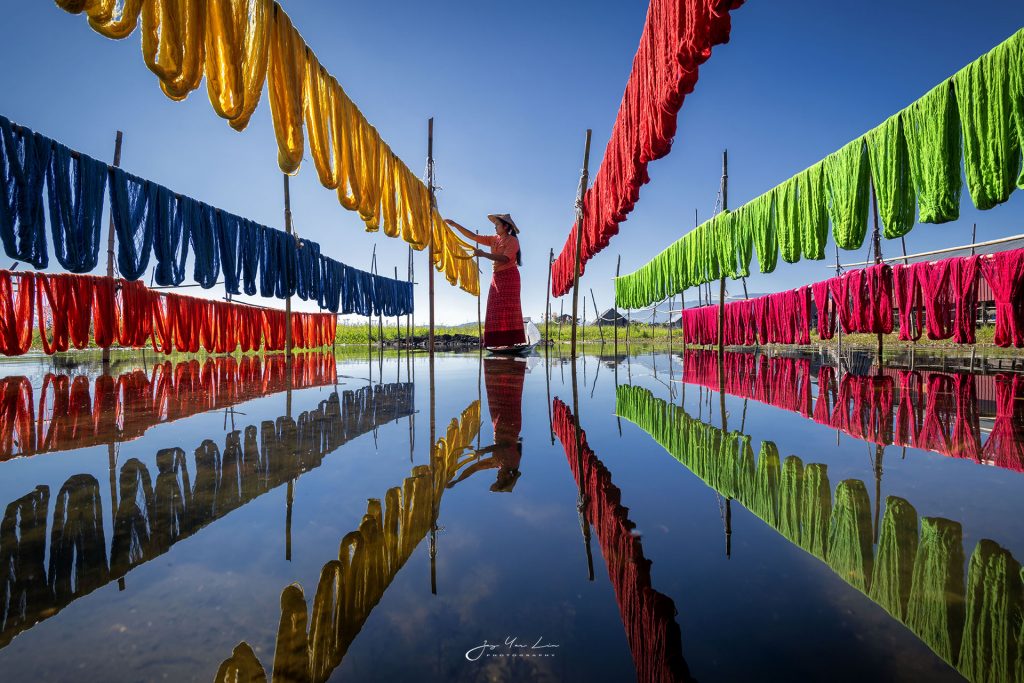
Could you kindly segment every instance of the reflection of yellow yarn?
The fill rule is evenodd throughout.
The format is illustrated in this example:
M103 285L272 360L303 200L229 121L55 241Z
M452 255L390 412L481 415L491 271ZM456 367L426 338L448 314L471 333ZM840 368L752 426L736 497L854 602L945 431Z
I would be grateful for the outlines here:
M449 282L476 296L479 292L479 278L471 247L453 233L431 204L427 188L391 150L305 43L281 5L271 0L55 0L59 6L70 13L87 13L91 27L106 37L118 39L128 37L141 22L142 48L145 63L159 79L162 90L169 98L180 101L199 86L205 73L209 98L215 111L237 130L246 128L266 81L281 170L289 175L298 171L307 143L320 181L327 188L337 191L340 204L358 213L369 231L383 230L388 237L399 237L418 250L434 243L433 264Z
M272 669L272 680L325 681L341 662L350 645L394 578L436 521L441 498L448 484L462 465L460 458L472 445L480 426L480 401L474 401L448 426L446 434L432 446L430 466L416 465L400 487L391 488L385 493L383 506L379 499L371 499L358 529L345 535L340 544L338 559L324 564L313 601L308 627L306 602L301 586L294 584L286 587L281 596L281 613ZM266 681L265 671L244 641L220 667L216 681Z

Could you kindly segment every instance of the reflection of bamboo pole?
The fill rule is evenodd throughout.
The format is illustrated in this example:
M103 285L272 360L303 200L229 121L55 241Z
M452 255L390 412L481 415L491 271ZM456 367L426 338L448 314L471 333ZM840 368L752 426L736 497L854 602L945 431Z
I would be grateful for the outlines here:
M875 494L874 517L874 542L878 544L879 536L880 501L881 493L881 483L883 468L883 459L885 448L882 444L876 444L875 453L874 471L875 479Z
M108 226L107 259L106 276L113 279L114 273L115 225L111 214ZM115 168L120 166L121 151L123 136L122 131L116 131L113 165ZM110 359L110 350L109 347L102 349L102 363L104 372L109 371Z
M582 451L582 437L580 423L576 361L575 356L571 360L571 376L573 403L574 442L575 442L577 471L579 475L577 506L578 515L584 540L588 569L588 580L594 581L594 567L591 546L591 530L586 514L586 510L588 502L584 487L586 476L583 470Z

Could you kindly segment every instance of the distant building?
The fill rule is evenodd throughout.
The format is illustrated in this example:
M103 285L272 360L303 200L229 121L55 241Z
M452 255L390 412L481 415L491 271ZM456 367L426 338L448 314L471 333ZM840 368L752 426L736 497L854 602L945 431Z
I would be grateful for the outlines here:
M599 326L614 326L623 327L628 325L628 321L626 317L613 308L609 308L605 312L601 314L597 321Z

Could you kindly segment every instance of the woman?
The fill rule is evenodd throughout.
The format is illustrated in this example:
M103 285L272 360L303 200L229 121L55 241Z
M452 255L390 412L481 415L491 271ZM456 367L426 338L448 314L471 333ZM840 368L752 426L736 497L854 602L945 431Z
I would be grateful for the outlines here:
M488 296L484 329L484 347L492 349L526 344L526 340L520 298L520 277L518 267L522 263L518 237L519 230L509 214L491 214L486 217L494 224L496 236L486 236L475 234L451 219L445 222L460 232L469 239L489 247L490 252L474 249L474 255L494 261L493 276Z

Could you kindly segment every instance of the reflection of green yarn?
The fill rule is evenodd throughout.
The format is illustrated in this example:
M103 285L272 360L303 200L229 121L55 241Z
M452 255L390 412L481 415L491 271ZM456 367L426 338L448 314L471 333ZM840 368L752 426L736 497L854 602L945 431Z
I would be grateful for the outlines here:
M947 662L954 662L959 652L964 619L964 594L962 533L961 524L947 519L924 517L921 523L921 536L914 568L911 592L908 603L906 625Z
M801 530L800 545L807 552L824 561L827 554L829 525L832 509L831 489L826 465L818 463L807 464L804 470L800 520Z
M918 546L918 517L916 511L908 501L891 495L886 500L885 512L882 520L877 553L870 590L869 597L902 622L905 618Z
M829 543L827 557L828 564L846 581L863 592L867 592L872 571L872 535L870 502L865 485L861 480L850 479L842 481L837 487L829 532Z
M966 597L966 615L958 665L958 669L967 679L975 682L986 681L1009 681L1018 656L1018 638L1021 626L1021 602L1022 598L1021 567L1010 553L991 540L982 539L976 547L969 562Z
M770 441L761 441L761 451L757 456L757 470L754 476L754 496L747 507L756 515L768 523L770 527L778 529L779 523L779 448Z
M753 450L748 436L739 446L737 459L735 464L736 470L736 499L748 509L752 509L752 505L755 498L755 464Z
M780 482L779 511L779 530L786 538L799 545L800 541L800 520L803 483L803 464L799 457L791 455L787 457L783 463Z

